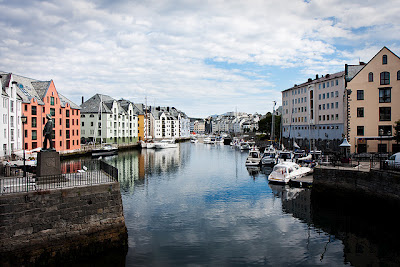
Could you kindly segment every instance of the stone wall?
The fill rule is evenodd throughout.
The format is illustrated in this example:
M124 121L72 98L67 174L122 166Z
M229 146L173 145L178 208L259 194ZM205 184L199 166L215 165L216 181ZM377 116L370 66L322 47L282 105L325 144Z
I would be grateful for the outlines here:
M340 190L356 192L356 193L365 194L386 199L400 200L400 173L391 171L372 170L369 172L347 169L329 168L324 167L314 169L313 189L320 190L326 189L340 191Z
M36 264L55 264L67 261L73 261L81 257L92 255L110 249L118 247L120 251L127 249L127 233L123 213L122 201L120 193L119 182L105 184L63 189L4 195L0 196L0 257L2 266L12 266Z

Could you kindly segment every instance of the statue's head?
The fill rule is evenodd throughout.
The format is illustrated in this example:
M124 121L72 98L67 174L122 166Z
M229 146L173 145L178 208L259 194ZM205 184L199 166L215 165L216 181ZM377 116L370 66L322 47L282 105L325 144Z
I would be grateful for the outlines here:
M47 114L46 116L48 120L51 120L52 119L51 114Z

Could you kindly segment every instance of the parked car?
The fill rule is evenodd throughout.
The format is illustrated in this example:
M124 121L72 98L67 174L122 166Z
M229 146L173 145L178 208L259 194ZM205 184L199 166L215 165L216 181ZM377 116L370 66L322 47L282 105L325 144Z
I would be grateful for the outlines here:
M400 168L400 152L399 152L397 153L396 153L389 157L389 159L385 160L385 165L389 166L387 167L396 168Z

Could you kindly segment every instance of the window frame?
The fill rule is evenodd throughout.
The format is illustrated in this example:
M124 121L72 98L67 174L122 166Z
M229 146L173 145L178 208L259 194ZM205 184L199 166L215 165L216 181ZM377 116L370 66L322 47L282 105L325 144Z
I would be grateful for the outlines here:
M391 103L391 87L385 87L383 88L377 88L379 89L379 93L378 95L379 99L379 103ZM382 97L381 95L382 93ZM390 93L387 93L388 92Z
M368 82L373 82L373 72L369 72L368 77Z
M390 83L390 72L384 71L385 72L381 72L380 75L380 85L389 85Z
M391 107L379 107L379 121L391 121ZM387 112L388 111L390 112Z

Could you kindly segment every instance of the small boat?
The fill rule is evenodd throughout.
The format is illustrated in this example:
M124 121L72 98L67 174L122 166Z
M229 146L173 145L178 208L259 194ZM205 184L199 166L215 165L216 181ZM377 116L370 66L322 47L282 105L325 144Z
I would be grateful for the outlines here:
M143 149L145 148L150 149L155 148L155 144L152 142L148 141L144 142L146 141L141 141L141 148Z
M292 162L293 160L293 153L290 151L280 151L278 157L278 163L284 162L289 161L287 162Z
M261 161L261 154L259 150L255 147L253 147L249 152L249 154L246 160L245 166L259 166Z
M312 172L312 169L307 167L301 167L297 164L293 162L283 162L274 166L273 170L268 177L268 181L278 183L287 184L292 180L294 180L302 177Z
M211 144L211 138L210 137L206 137L203 141L204 144Z
M248 142L241 142L239 146L240 150L250 150L250 146Z
M264 153L262 157L261 164L264 165L275 165L277 162L277 153L274 147L272 145L266 148L265 147Z
M162 140L162 141L155 143L155 148L158 149L172 148L176 148L178 146L175 142L175 140Z
M108 145L103 145L102 147L95 149L92 150L92 157L107 156L118 154L118 148L111 146L113 145L106 144Z
M198 140L196 139L191 139L191 141L190 139L191 143L198 143Z

